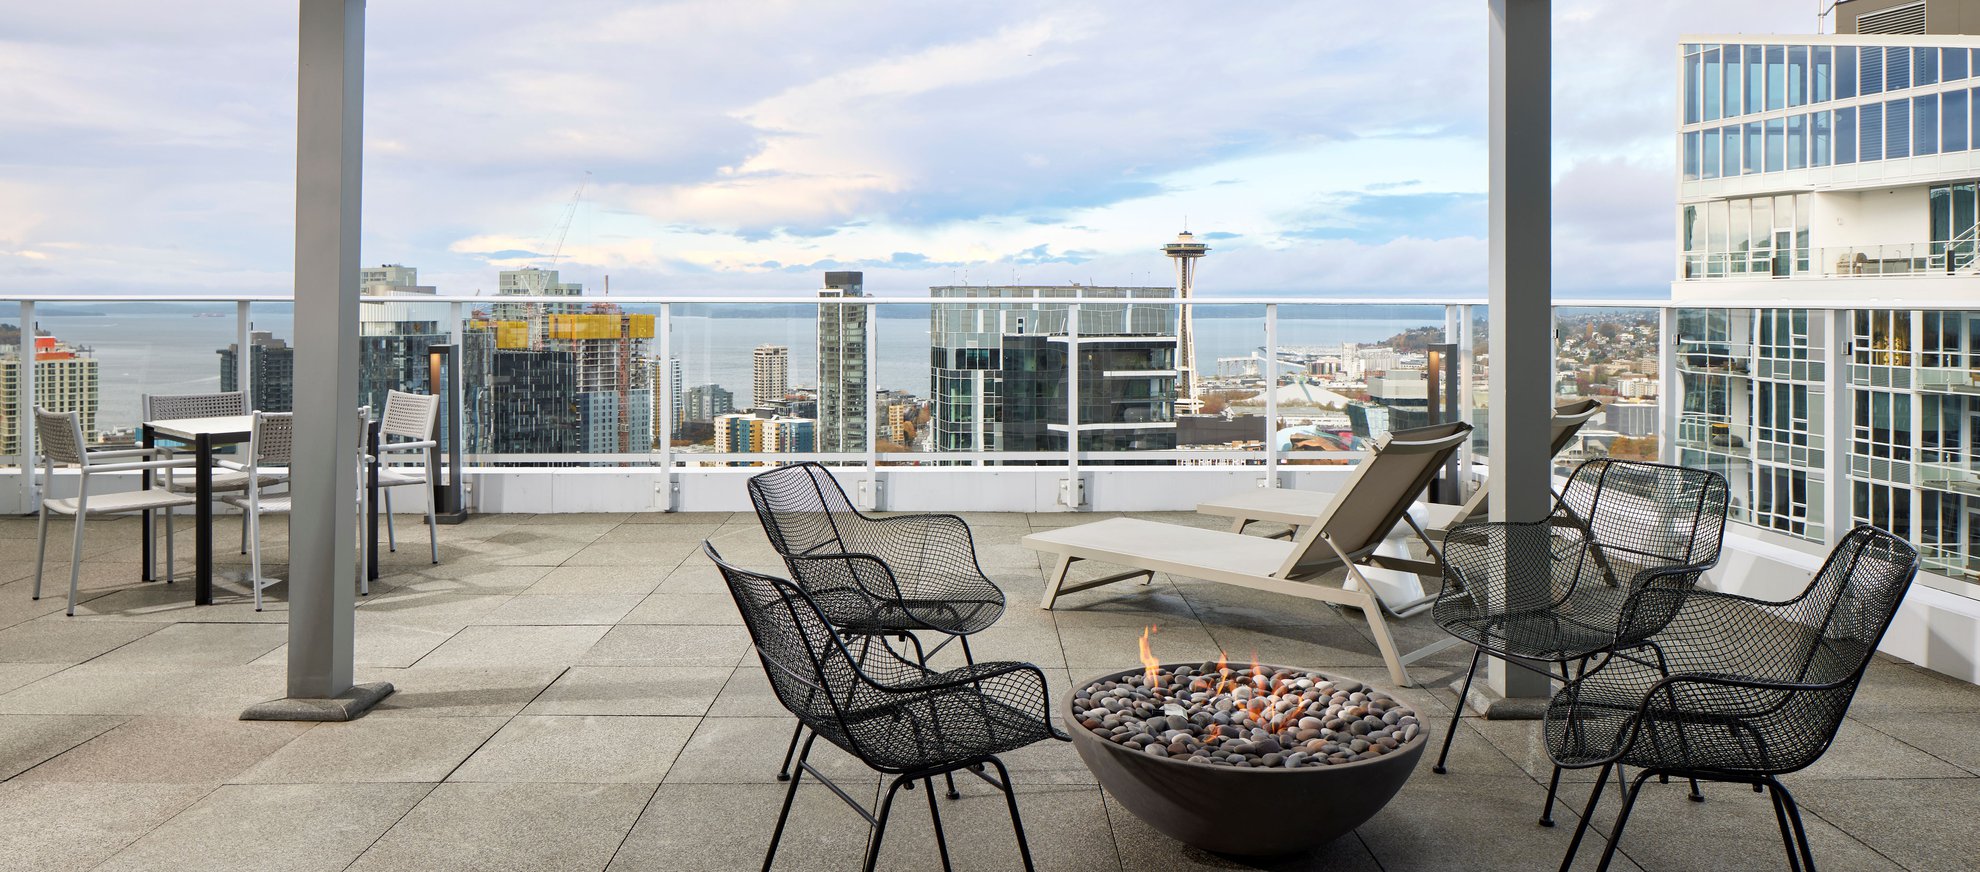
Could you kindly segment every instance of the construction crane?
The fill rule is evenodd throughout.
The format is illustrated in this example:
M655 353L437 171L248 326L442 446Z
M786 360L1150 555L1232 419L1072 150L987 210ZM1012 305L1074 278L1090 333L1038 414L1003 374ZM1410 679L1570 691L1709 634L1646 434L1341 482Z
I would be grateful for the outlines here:
M557 225L554 245L550 246L549 268L555 269L557 261L561 256L561 250L574 219L582 195L592 174L590 171L585 171L579 185L567 204Z

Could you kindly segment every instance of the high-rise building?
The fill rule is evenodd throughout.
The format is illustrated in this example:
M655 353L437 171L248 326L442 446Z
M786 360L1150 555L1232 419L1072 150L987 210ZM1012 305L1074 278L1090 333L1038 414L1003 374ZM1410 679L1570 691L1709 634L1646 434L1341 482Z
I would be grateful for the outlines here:
M34 405L57 412L78 411L85 438L95 439L99 401L99 366L89 349L61 342L55 337L24 331L23 344L31 344L35 384ZM21 406L21 346L14 346L0 351L0 455L18 455L21 447L20 423L29 411Z
M360 270L362 300L359 307L359 388L361 401L369 405L375 414L381 413L386 395L391 390L430 394L428 350L432 345L449 343L450 336L439 320L446 314L444 305L419 301L417 297L434 295L437 288L418 284L417 268L388 264Z
M1122 299L1120 303L1081 303L1077 327L1083 353L1090 343L1119 340L1138 342L1147 353L1126 352L1145 361L1161 361L1150 370L1119 370L1131 378L1166 379L1169 391L1150 421L1125 421L1106 414L1089 419L1083 411L1080 424L1133 424L1135 429L1168 427L1172 448L1177 314L1173 287L1102 287L1074 286L931 287L931 296L959 301L931 305L932 380L934 448L939 451L1005 450L1006 411L1004 377L1009 370L1004 361L1006 337L1069 335L1069 303L1053 301L1073 297ZM1025 446L1041 443L1049 396L1025 395ZM1068 370L1061 351L1059 359L1042 352L1030 339L1017 341L1030 363L1057 366L1061 380ZM1046 379L1027 379L1027 388L1042 392L1052 390ZM1082 381L1081 394L1102 389L1097 383Z
M1980 253L1980 38L1953 32L1980 26L1980 2L1848 0L1836 7L1839 34L1798 36L1704 35L1683 37L1678 47L1677 203L1675 385L1662 393L1675 408L1675 454L1680 463L1719 470L1731 482L1734 517L1789 536L1823 542L1859 523L1875 523L1918 544L1927 570L1950 577L1980 578L1980 478L1970 454L1980 442L1980 311L1972 311ZM1724 306L1724 300L1762 301L1762 307Z
M815 450L816 420L778 416L762 411L718 415L714 420L716 451L721 452L748 453L779 453L810 452Z
M293 409L294 371L294 348L284 340L276 338L268 331L251 331L250 336L250 377L252 388L247 399L253 411L286 412ZM235 343L217 351L219 356L220 389L225 392L241 390L238 380L239 345Z
M866 448L867 410L872 398L867 367L868 341L868 306L842 303L821 303L818 307L816 331L818 346L818 450L822 452L864 452ZM820 299L863 297L863 272L826 272L824 289L819 292Z
M1082 335L1025 333L1002 336L1000 449L1007 451L1061 451L1069 448L1068 397L1069 377L1077 367L1079 449L1085 451L1140 451L1176 448L1176 337L1167 336Z
M789 391L789 347L765 344L755 347L753 354L753 388L752 407L757 408L771 408L784 401Z
M1192 306L1182 306L1178 322L1178 352L1177 405L1183 413L1194 413L1202 406L1198 393L1198 375L1196 371ZM1176 287L1178 300L1191 300L1196 278L1197 262L1211 250L1208 245L1195 242L1192 234L1186 230L1178 234L1176 241L1164 246L1163 252L1174 261L1177 276Z
M717 384L706 384L690 388L685 395L683 423L691 422L702 423L712 422L715 418L735 411L732 392Z

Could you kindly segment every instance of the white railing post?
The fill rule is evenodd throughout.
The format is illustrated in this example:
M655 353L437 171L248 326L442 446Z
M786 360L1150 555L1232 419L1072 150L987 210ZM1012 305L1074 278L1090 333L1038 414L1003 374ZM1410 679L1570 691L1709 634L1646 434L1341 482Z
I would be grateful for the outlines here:
M1278 304L1267 304L1265 308L1265 319L1266 369L1264 381L1266 389L1266 405L1264 444L1266 452L1266 486L1276 488L1282 485L1278 476L1278 458L1276 448L1276 434L1278 430L1278 390L1277 377L1279 358L1277 322Z
M254 403L252 355L251 350L251 302L244 300L236 301L236 338L237 350L235 364L235 379L237 387L247 400L248 408L260 410L259 406Z
M865 463L869 492L869 508L878 511L884 507L881 491L881 481L878 472L878 404L877 400L879 327L878 304L868 298L864 308L865 323L863 405L865 420L865 438L864 443Z
M1068 511L1077 511L1085 502L1079 467L1079 440L1078 435L1080 378L1079 367L1080 303L1068 303L1067 316L1067 442L1066 455L1067 477L1061 481L1060 501Z
M37 402L37 357L34 338L35 302L23 301L20 305L20 320L17 407L15 411L19 435L20 509L24 513L38 508L42 488L52 483L37 483L35 478L36 432L35 406Z
M1459 385L1455 386L1459 396L1460 415L1468 424L1471 420L1475 402L1473 383L1475 372L1475 338L1471 331L1473 307L1469 305L1454 306L1458 328L1454 341L1447 332L1447 342L1455 341L1457 345ZM1465 440L1459 451L1461 475L1458 485L1460 494L1467 501L1472 495L1470 484L1473 479L1473 465L1475 461L1475 438Z
M1659 372L1658 399L1658 460L1666 464L1676 464L1679 456L1676 444L1683 400L1683 387L1678 369L1679 360L1677 322L1678 309L1673 305L1659 308L1658 360Z
M673 458L672 443L675 437L674 420L677 412L673 407L673 397L677 386L671 339L671 304L661 303L658 320L659 354L664 375L660 401L661 412L660 475L654 483L656 506L663 512L675 511L673 480Z

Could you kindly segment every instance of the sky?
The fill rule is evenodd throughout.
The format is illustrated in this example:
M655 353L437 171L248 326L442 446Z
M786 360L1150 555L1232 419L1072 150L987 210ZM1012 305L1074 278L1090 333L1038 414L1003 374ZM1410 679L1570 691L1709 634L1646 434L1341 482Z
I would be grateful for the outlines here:
M869 292L914 294L942 284L1170 284L1174 273L1158 248L1186 226L1214 249L1201 267L1199 294L1472 297L1486 293L1487 5L1483 0L1414 0L1408 4L1034 2L502 0L372 0L367 11L362 262L410 264L444 293L493 292L499 269L555 265L566 279L625 293L810 293L828 269L864 269ZM293 264L296 10L283 0L72 0L10 8L0 43L0 293L287 293ZM1666 298L1672 269L1676 44L1684 33L1809 33L1816 26L1813 0L1554 0L1555 295Z

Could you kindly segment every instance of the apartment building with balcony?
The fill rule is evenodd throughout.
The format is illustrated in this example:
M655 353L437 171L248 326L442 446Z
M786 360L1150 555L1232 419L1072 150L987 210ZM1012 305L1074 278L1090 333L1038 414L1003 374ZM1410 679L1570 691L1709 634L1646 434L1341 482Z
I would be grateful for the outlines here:
M1858 523L1876 523L1920 544L1928 570L1954 591L1980 597L1980 415L1980 140L1980 34L1980 2L1898 3L1852 0L1838 6L1838 35L1704 35L1684 37L1679 47L1677 257L1668 322L1676 462L1720 470L1733 484L1736 517L1789 538L1824 541Z

